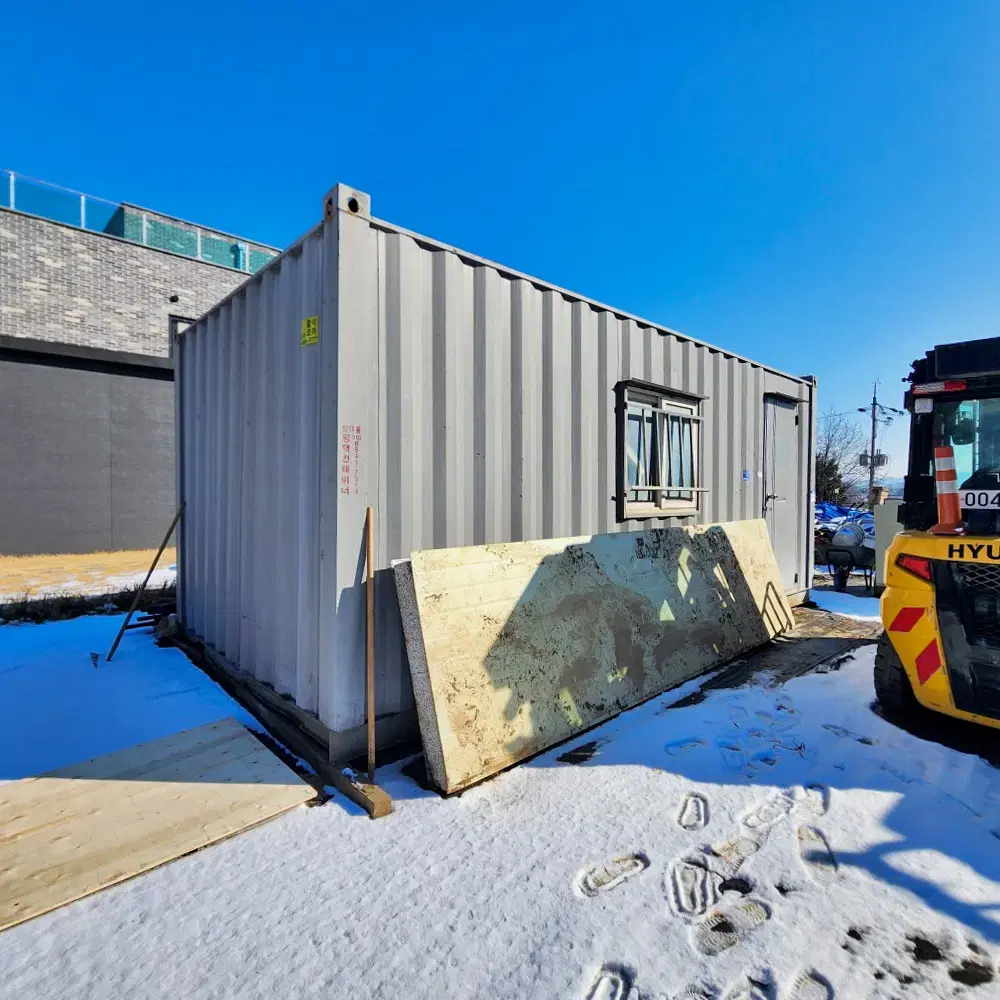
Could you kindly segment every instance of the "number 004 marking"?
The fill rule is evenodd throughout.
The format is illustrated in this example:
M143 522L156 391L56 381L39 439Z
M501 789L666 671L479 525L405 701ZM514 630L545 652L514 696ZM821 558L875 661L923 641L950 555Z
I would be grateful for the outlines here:
M1000 509L1000 490L967 490L962 492L962 507L968 509Z

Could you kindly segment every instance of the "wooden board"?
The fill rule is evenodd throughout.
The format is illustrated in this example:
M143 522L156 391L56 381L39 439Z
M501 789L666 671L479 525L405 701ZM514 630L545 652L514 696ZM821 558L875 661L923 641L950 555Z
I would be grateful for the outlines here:
M702 526L416 552L394 568L428 772L442 792L456 791L765 642L793 624L763 519Z
M312 767L322 782L335 788L356 804L364 808L373 820L392 814L392 802L389 794L376 785L347 774L333 761L329 739L333 734L315 718L248 675L236 670L220 655L202 642L187 635L183 632L172 640L194 663L261 721L271 734Z
M316 793L235 719L226 719L28 779L0 784L0 931L262 822L315 797Z

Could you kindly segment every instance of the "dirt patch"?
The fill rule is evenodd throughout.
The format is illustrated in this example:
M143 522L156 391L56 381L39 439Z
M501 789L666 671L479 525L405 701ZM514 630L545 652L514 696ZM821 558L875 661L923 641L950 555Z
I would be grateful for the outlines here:
M141 583L156 554L155 548L124 551L24 556L0 556L0 601L11 602L69 595L101 595L122 591ZM176 564L175 548L164 549L157 566L158 572ZM160 585L163 581L160 573L160 580L154 579Z
M922 963L939 961L943 960L945 956L939 947L933 942L919 935L914 935L907 938L913 946L913 956L916 961Z
M794 609L795 626L787 635L794 637L827 637L869 639L877 639L883 631L881 622L861 620L825 611L815 607L799 606Z
M971 959L966 959L959 965L948 970L949 977L956 982L969 986L977 986L986 984L994 979L994 972L992 967L979 960Z
M598 751L604 740L593 740L575 747L556 758L559 762L577 765L585 763L592 759Z
M705 692L698 690L666 706L660 710L661 713L669 709L673 709L684 708L701 703L705 700L706 696Z
M752 884L746 879L741 877L732 877L722 881L719 886L719 892L733 891L745 896L751 892L753 888Z

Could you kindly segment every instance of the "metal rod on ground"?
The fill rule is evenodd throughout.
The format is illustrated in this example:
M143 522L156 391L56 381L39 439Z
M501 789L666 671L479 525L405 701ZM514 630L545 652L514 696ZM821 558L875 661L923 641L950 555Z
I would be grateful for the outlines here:
M134 613L159 560L180 518L185 504L181 504L174 517L148 571L144 580L134 598L132 604L120 629L105 659L110 662L116 650L133 614Z
M366 563L367 569L366 590L367 612L367 654L366 659L367 693L366 699L367 709L368 765L368 781L374 783L375 777L375 699L374 676L374 580L373 557L373 508L369 506L366 513Z

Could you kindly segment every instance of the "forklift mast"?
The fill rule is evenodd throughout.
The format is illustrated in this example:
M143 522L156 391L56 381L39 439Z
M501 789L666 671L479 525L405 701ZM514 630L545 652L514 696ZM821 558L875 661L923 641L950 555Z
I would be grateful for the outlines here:
M904 481L904 496L897 518L904 529L927 531L937 522L937 512L933 459L935 446L953 444L956 421L960 422L976 456L972 476L959 475L959 488L1000 489L1000 404L983 407L983 401L1000 399L1000 337L937 346L912 363L910 374L903 380L910 384L904 395L904 407L911 414L907 471ZM977 510L970 513L969 528L976 534L1000 535L1000 511Z

